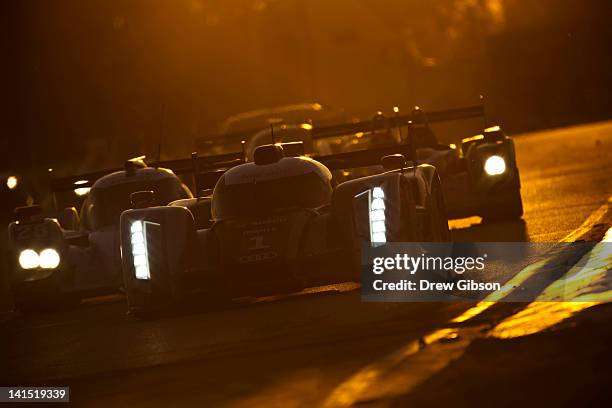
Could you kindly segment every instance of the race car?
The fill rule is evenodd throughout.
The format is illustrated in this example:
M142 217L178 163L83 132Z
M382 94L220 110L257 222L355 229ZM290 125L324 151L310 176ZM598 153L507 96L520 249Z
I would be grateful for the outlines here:
M303 288L344 281L359 281L362 245L379 245L395 241L445 241L449 239L448 221L438 173L432 165L408 166L406 157L411 151L405 146L394 146L326 156L305 157L303 142L263 144L255 149L252 161L231 168L221 174L212 191L207 196L173 202L169 205L127 210L121 216L121 243L123 268L129 311L138 316L150 316L191 299L214 301L299 291ZM379 164L387 171L337 184L331 175L334 170Z
M264 143L272 143L284 141L291 141L298 135L306 133L314 126L324 125L346 121L346 114L341 110L314 102L316 103L300 103L269 108L259 109L236 114L229 117L220 125L218 134L200 137L195 140L195 150L200 151L206 151L212 154L220 154L235 151L242 141L254 148ZM272 131L273 135L266 137L263 143L254 141L260 139L269 131L271 127L275 127ZM304 139L305 144L308 151L308 141Z
M22 312L62 305L74 304L84 297L117 292L123 283L119 242L119 220L121 212L135 205L131 197L132 193L145 190L155 192L155 204L164 205L176 200L193 197L192 193L177 175L192 172L195 167L212 168L234 165L234 160L242 157L224 155L215 157L200 157L159 163L149 168L143 161L144 157L128 160L123 169L116 169L51 180L51 189L58 198L63 194L68 193L82 200L80 213L73 207L45 212L38 205L16 208L17 220L8 226L10 279L15 304Z
M342 124L335 126L314 128L310 136L315 144L325 139L337 139L335 149L343 151L383 146L401 146L404 142L400 130L402 125L407 125L407 130L410 134L408 138L414 145L415 159L418 163L428 163L436 168L440 176L449 218L460 218L477 215L487 220L519 219L523 214L523 209L520 191L520 178L516 160L514 144L511 138L507 137L499 126L488 127L479 135L463 139L460 146L440 144L430 126L431 123L480 117L484 115L483 104L465 107L431 112L427 114L417 106L409 115L385 117L379 112L374 119L379 125L364 132L354 130L362 128L359 124ZM343 172L344 180L384 171L381 167L372 166Z
M266 128L271 124L278 124L285 123L292 124L312 121L317 123L328 121L332 118L337 121L339 113L327 106L314 102L316 103L300 103L269 108L259 109L236 114L229 117L222 123L219 130L221 134L229 135L239 132L243 134L252 134L253 130L255 131Z

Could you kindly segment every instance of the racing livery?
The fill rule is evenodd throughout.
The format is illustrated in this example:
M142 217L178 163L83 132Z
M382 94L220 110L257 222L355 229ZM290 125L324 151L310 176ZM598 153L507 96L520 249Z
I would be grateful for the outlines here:
M435 168L427 164L411 167L407 165L408 149L398 146L311 158L303 155L303 143L295 142L264 145L255 149L252 161L230 168L220 176L212 192L203 197L177 201L169 205L127 210L121 216L121 242L124 277L130 313L145 316L189 299L212 300L298 291L303 288L336 282L359 280L361 247L364 242L378 245L393 241L441 241L450 238L440 182ZM387 171L337 184L331 173L344 168L374 165L382 162Z

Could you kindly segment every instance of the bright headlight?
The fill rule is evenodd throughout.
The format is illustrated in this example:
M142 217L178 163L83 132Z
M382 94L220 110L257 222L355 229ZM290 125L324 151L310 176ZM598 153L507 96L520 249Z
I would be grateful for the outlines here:
M60 263L60 255L56 250L51 248L47 248L40 252L39 259L40 267L44 269L54 269L58 267Z
M138 279L150 279L150 274L146 241L145 227L142 221L133 221L130 227L132 252L133 261L135 273L135 277Z
M22 269L34 269L40 266L40 261L39 256L37 252L31 249L25 249L20 252L18 260L19 264Z
M506 164L504 159L497 155L495 155L488 158L485 162L484 169L487 174L492 176L495 175L499 175L505 172L506 168Z
M385 207L385 195L384 190L380 187L375 187L370 192L369 214L370 230L370 238L371 242L380 244L386 242Z

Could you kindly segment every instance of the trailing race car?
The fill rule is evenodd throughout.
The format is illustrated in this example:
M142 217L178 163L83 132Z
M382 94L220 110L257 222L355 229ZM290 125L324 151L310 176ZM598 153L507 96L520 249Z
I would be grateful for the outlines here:
M344 112L319 103L299 103L295 104L254 110L232 115L223 122L219 128L219 133L215 135L209 135L195 139L195 149L199 151L205 151L217 154L234 151L243 140L249 146L255 147L265 143L271 143L287 141L293 141L300 136L305 137L305 133L314 126L324 125L346 121L346 116ZM275 126L274 135L265 136L271 126ZM304 138L307 151L309 150L308 141ZM266 138L264 142L259 141L262 137Z
M277 124L286 123L290 124L306 122L325 123L331 120L337 121L341 113L319 103L296 103L298 104L287 105L270 108L259 109L236 114L229 117L223 122L219 129L221 134L230 135L238 133L245 134L253 134L257 131L266 128L271 124Z
M404 155L412 154L407 146L394 146L312 158L304 156L302 142L263 145L254 150L254 160L231 168L220 175L212 192L205 197L180 200L169 205L127 210L121 216L121 243L124 277L130 313L146 316L188 299L224 299L299 291L304 288L337 282L360 280L361 247L365 242L377 245L393 241L445 241L450 238L439 176L435 168L427 164L409 167ZM332 171L382 163L385 172L348 181L338 184L332 177ZM153 202L155 193L139 193L149 194Z
M499 126L488 127L480 135L463 139L460 146L439 144L429 123L472 118L485 115L483 105L465 107L431 112L427 114L417 107L408 115L385 118L379 112L374 120L380 125L361 131L363 126L351 124L314 128L310 136L315 144L324 139L336 139L336 149L343 151L384 146L400 146L405 143L400 131L402 125L407 125L410 134L408 139L413 146L417 163L430 163L436 168L440 176L449 218L460 218L474 215L478 215L488 220L517 219L523 215L523 209L520 188L520 178L512 139L506 136ZM343 172L344 180L382 172L382 167L367 167Z
M516 160L514 144L511 138L507 137L498 125L484 129L483 134L463 139L460 150L450 149L447 160L449 164L445 173L443 185L445 196L450 200L454 200L450 212L455 219L476 214L487 220L507 220L518 219L523 215L520 176Z
M8 228L10 254L9 258L11 286L16 305L21 311L72 303L88 296L117 292L123 283L118 231L120 214L133 206L130 194L143 190L155 192L156 205L164 205L176 200L192 197L192 193L176 174L192 173L194 167L213 168L233 165L241 161L241 156L226 155L214 157L205 157L159 163L154 167L147 167L142 158L133 159L126 162L124 169L110 170L51 180L51 189L57 197L66 192L83 199L80 213L73 207L44 213L38 205L16 208L17 221L10 224Z

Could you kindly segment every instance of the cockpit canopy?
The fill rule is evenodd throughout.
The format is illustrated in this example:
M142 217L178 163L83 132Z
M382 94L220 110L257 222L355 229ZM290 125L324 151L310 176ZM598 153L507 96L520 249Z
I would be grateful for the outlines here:
M185 198L191 198L192 194L176 175L169 170L149 167L143 168L138 167L125 171L118 171L105 176L95 182L81 208L81 227L87 230L94 230L119 223L119 219L122 212L132 207L130 199L131 194L138 191L154 191L156 205L165 205L172 201Z
M278 154L279 146L268 145L259 147L257 153L266 154L265 148L269 146L270 160L258 160L240 165L230 169L222 175L215 187L212 200L212 212L213 220L253 216L277 210L296 208L307 208L314 209L330 204L332 194L331 173L323 164L306 157L272 157Z

